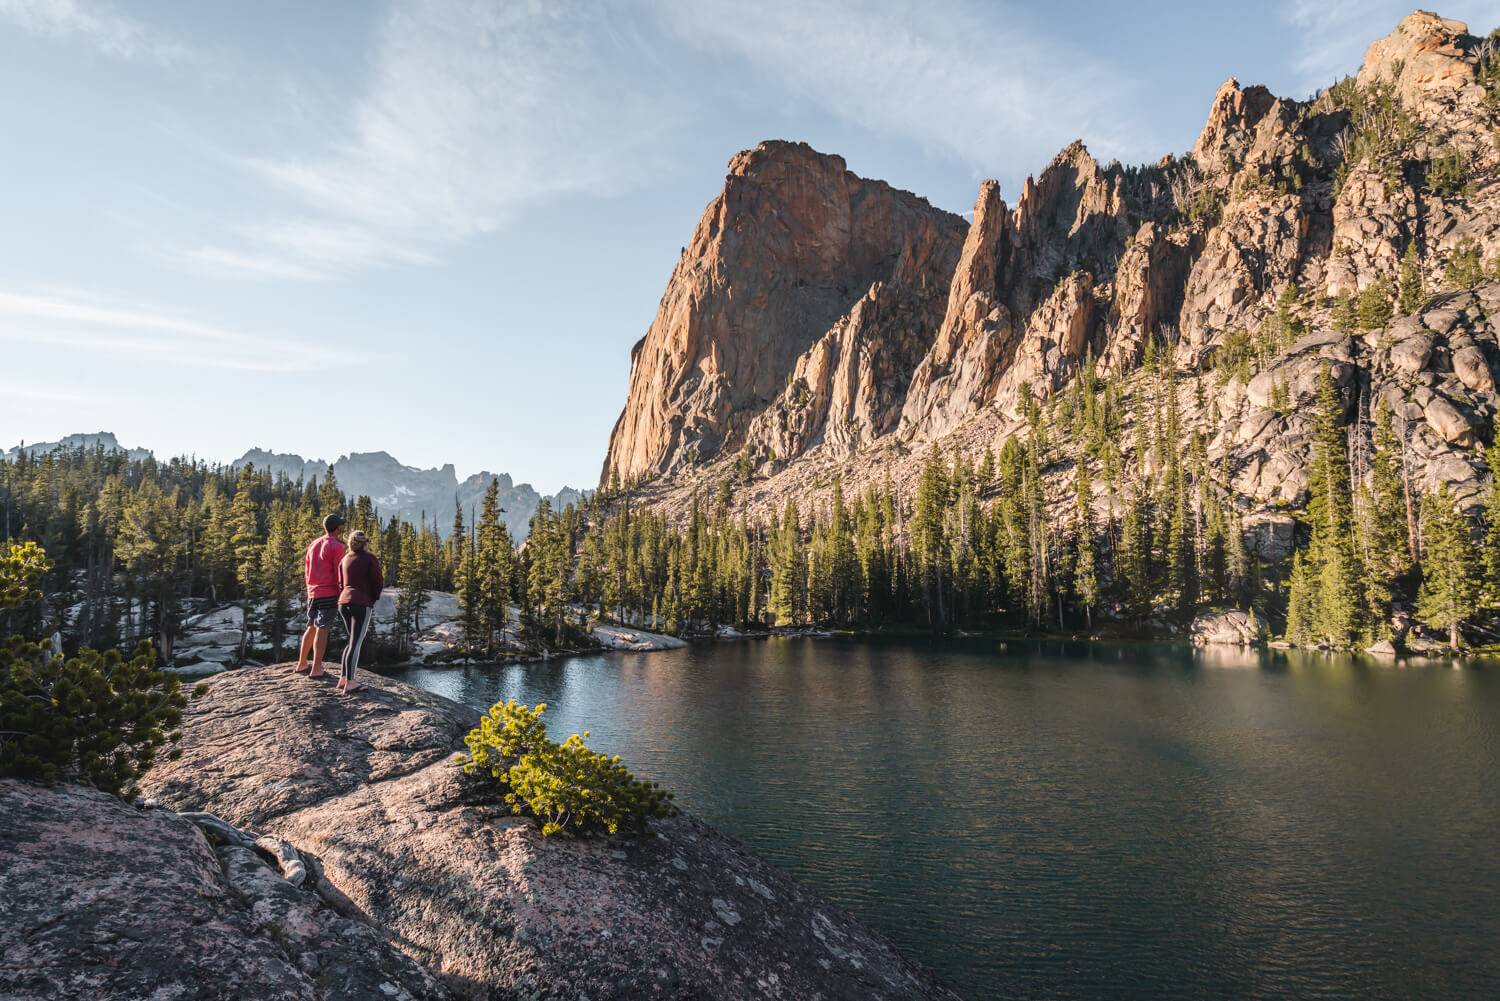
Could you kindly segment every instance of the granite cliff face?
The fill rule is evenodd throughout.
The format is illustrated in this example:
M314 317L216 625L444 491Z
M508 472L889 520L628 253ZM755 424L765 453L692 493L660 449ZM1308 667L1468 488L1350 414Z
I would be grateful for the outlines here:
M733 478L737 505L763 513L790 496L819 495L838 473L850 487L880 477L906 490L930 448L978 454L1010 433L1022 384L1043 399L1066 385L1091 354L1106 377L1129 376L1152 340L1170 352L1185 389L1184 413L1223 461L1224 483L1252 523L1299 501L1306 454L1303 419L1274 405L1288 382L1292 403L1306 402L1319 365L1333 361L1351 413L1367 416L1381 398L1405 424L1420 480L1465 494L1488 472L1476 448L1494 429L1496 344L1492 285L1451 289L1448 267L1468 247L1494 248L1500 235L1500 68L1493 41L1472 36L1464 24L1419 10L1370 47L1356 76L1303 102L1229 80L1216 92L1193 150L1141 167L1098 163L1080 142L1067 147L1007 205L995 181L982 184L968 226L909 195L851 176L838 159L780 142L735 157L723 193L711 204L671 280L656 321L632 355L631 390L609 446L603 477L642 484L643 496L671 510L692 493ZM1417 257L1426 295L1413 314L1344 334L1333 331L1332 298L1395 280L1408 245ZM1209 404L1195 390L1234 339L1257 352L1257 372L1208 385ZM1302 341L1279 340L1267 325L1294 283Z
M893 404L880 391L916 362L904 336L936 324L963 238L964 222L910 194L851 174L840 157L819 154L804 144L767 142L732 159L722 192L705 211L670 280L654 323L633 351L628 401L612 434L602 479L639 480L716 457L744 443L751 420L777 399L797 404L816 396L822 415L779 433L800 443L820 440L830 415L865 423L875 434L889 429Z

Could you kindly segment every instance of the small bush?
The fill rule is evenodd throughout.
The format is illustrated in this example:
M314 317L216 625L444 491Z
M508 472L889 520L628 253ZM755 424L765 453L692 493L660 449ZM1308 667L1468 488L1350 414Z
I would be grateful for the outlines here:
M676 814L671 795L655 783L635 779L616 756L607 756L588 749L582 740L590 734L574 734L561 744L549 739L541 716L547 705L529 708L512 700L493 706L464 740L470 752L467 759L460 756L466 774L487 773L507 787L505 800L515 814L529 813L541 821L544 837L564 831L585 834L641 828L647 819Z
M1432 158L1426 172L1426 187L1432 193L1443 198L1466 197L1473 193L1473 185L1468 176L1468 164L1462 152L1456 149Z
M1187 221L1191 224L1202 222L1206 227L1216 226L1222 217L1223 199L1219 192L1209 187L1205 186L1198 190L1187 207L1185 214Z
M1357 328L1358 316L1353 295L1346 291L1338 296L1333 305L1330 320L1332 328L1338 333L1351 333Z
M1364 330L1374 330L1382 328L1394 315L1393 295L1389 281L1382 277L1373 282L1360 292L1357 303L1358 326Z
M1231 379L1238 378L1243 382L1248 382L1251 376L1251 365L1256 353L1250 334L1242 329L1227 332L1222 343L1214 352L1212 358L1214 370L1221 375L1221 382L1227 382Z
M128 793L141 773L151 765L159 748L176 741L184 702L177 679L157 670L150 644L142 644L129 660L116 651L84 650L71 659L53 654L47 646L8 631L0 637L0 775L45 781L78 780L112 793ZM40 598L35 585L49 567L42 551L31 542L24 546L12 545L0 564L0 614L9 613Z
M1454 251L1446 263L1444 271L1445 284L1451 289L1465 289L1476 285L1485 280L1486 276L1481 249L1472 239L1465 239Z

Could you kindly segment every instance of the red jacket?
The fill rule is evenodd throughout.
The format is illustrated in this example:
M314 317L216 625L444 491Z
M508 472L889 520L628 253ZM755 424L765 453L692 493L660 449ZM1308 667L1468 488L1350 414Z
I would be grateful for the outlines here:
M343 541L325 534L308 545L305 561L305 580L309 599L333 597L339 594L340 588L338 573L340 563L345 553L346 548Z
M368 551L350 551L343 558L339 566L339 581L341 588L339 604L371 607L376 603L383 589L383 576L380 560Z

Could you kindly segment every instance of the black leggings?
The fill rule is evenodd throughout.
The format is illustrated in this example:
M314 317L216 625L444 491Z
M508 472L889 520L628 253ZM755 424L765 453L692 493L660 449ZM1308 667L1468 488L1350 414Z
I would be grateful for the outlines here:
M341 657L341 678L347 683L353 680L358 664L360 650L366 634L374 621L373 608L352 604L341 604L339 611L349 639Z

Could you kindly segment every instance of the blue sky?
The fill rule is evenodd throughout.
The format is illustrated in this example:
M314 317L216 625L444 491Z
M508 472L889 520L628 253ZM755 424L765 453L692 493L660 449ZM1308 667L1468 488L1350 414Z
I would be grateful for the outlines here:
M955 212L969 211L980 179L998 177L1008 198L1065 143L1081 137L1100 159L1147 160L1191 147L1215 88L1230 75L1300 97L1357 66L1364 47L1411 9L1404 3L1290 0L1266 5L1128 4L1056 0L1046 4L832 0L606 2L160 3L0 0L0 447L79 431L114 430L125 443L225 460L253 445L323 457L383 448L409 464L508 471L545 489L593 483L626 389L629 347L645 332L679 252L734 153L766 138L799 139ZM1443 8L1481 32L1500 22L1500 0Z

